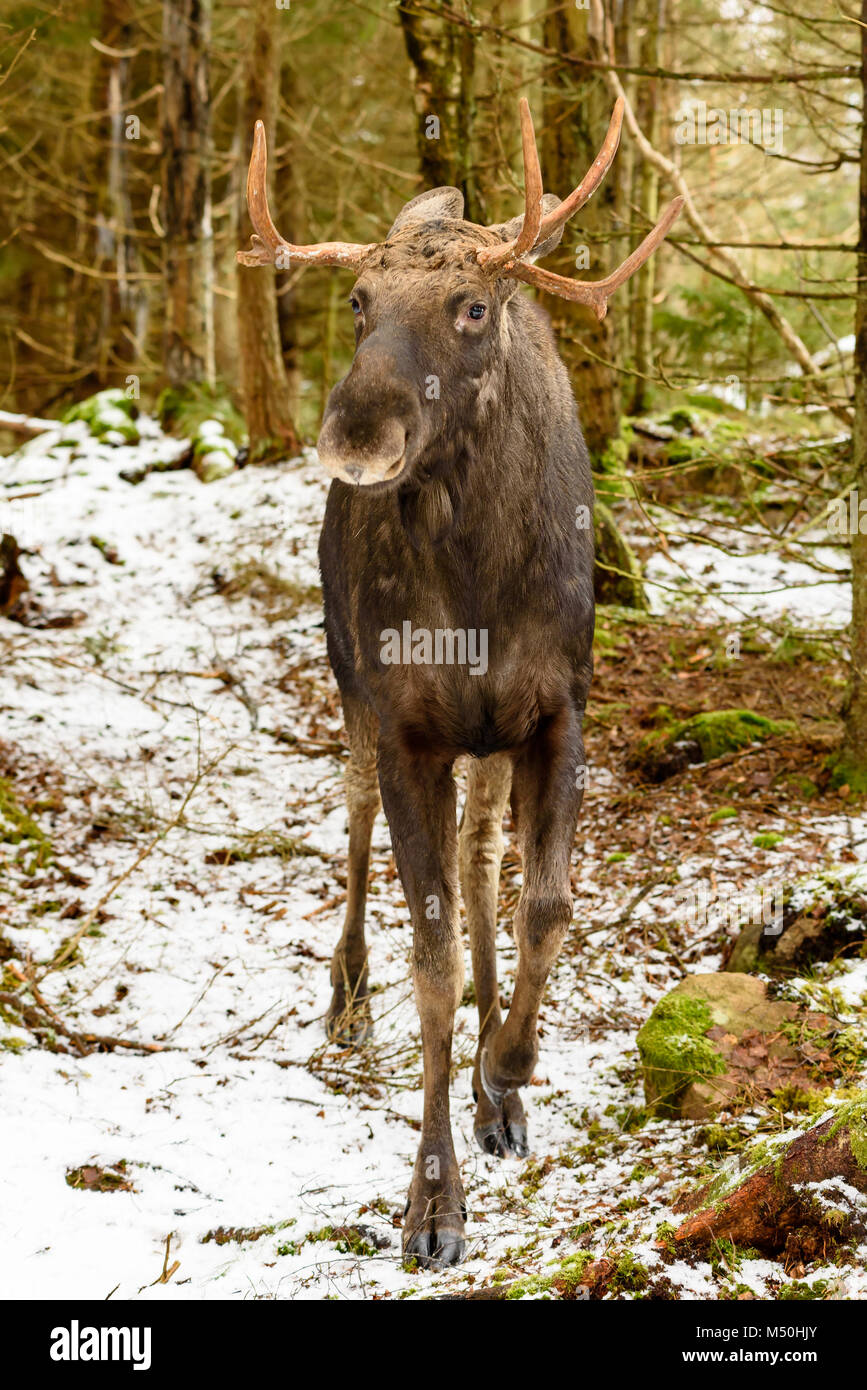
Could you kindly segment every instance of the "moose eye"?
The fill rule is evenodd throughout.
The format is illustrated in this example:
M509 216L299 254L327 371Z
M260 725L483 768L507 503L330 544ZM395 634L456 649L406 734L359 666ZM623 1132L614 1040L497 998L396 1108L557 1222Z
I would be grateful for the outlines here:
M349 303L352 309L354 315L359 316L362 311L361 305L357 298L353 296L349 299Z
M478 302L471 305L467 311L469 318L478 321L484 318L488 307L484 303Z

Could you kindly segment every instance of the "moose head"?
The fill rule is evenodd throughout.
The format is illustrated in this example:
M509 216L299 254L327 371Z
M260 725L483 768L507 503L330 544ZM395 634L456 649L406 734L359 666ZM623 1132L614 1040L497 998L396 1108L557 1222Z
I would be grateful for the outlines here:
M617 101L603 146L584 179L563 201L543 190L532 117L525 99L520 102L525 189L525 212L506 223L485 227L463 220L463 197L458 189L443 187L425 192L405 205L382 243L360 244L336 242L299 246L286 242L276 230L268 208L266 139L263 123L257 121L247 183L247 201L255 233L250 251L238 253L238 260L247 266L313 264L348 267L358 275L349 300L355 320L356 348L351 370L329 395L318 444L319 459L331 475L346 483L386 490L423 474L434 446L441 467L444 438L460 434L472 412L496 400L498 369L522 325L508 307L520 282L591 307L601 321L610 297L655 251L680 213L684 199L676 197L638 248L608 278L595 282L566 278L534 264L557 247L567 220L580 210L600 185L618 149L623 117L623 100Z

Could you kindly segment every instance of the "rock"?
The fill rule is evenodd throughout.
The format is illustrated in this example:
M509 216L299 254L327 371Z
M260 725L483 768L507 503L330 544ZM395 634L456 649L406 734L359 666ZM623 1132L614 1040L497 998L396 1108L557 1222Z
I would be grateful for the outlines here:
M798 1002L771 999L766 983L748 974L721 973L689 975L658 1003L636 1038L642 1063L647 1108L656 1114L704 1121L723 1109L739 1110L787 1086L802 1091L825 1091L841 1070L833 1055L833 1042L841 1027L825 1015L811 1012Z
M817 961L825 961L860 948L867 943L867 895L840 883L827 881L819 884L797 885L785 893L779 921L748 923L730 947L723 967L726 971L739 972L761 971L766 974L789 976L802 973Z
M221 479L235 470L238 449L235 444L225 433L219 420L207 418L197 427L193 436L193 469L202 482L207 483Z
M203 453L195 453L193 467L196 474L203 483L209 483L227 476L235 470L235 464L234 457L224 450L215 448Z
M658 783L686 769L689 765L703 763L777 736L793 732L796 726L790 721L775 721L749 710L729 709L698 714L687 720L672 722L643 736L628 755L627 764L649 782Z
M787 1265L797 1260L827 1259L827 1246L867 1238L867 1092L846 1103L806 1131L794 1136L786 1134L759 1142L738 1159L731 1159L713 1181L678 1203L676 1208L693 1212L671 1236L675 1252L704 1248L723 1239L770 1254L785 1253Z

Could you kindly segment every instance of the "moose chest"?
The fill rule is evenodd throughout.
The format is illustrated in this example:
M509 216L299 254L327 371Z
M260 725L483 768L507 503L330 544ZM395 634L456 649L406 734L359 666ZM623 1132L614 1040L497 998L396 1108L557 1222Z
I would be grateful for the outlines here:
M557 630L539 611L537 622L528 621L510 587L494 593L480 582L463 592L430 573L424 583L395 585L385 573L367 589L361 585L355 617L355 660L381 719L403 728L409 737L435 743L454 752L482 756L520 745L532 734L542 716L553 712L570 697L569 659Z

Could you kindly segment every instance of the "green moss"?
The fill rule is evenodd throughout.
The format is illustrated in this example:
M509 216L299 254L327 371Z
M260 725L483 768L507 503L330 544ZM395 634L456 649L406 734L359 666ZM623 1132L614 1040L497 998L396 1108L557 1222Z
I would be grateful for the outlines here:
M776 1090L767 1100L768 1108L782 1115L789 1114L804 1114L817 1118L827 1113L830 1088L814 1091L806 1091L795 1086L787 1085Z
M777 1296L780 1301L808 1301L824 1300L829 1286L829 1280L817 1280L811 1283L796 1281L782 1286Z
M765 849L772 849L784 841L785 836L776 832L761 832L753 837L752 843L754 847Z
M704 761L709 761L730 752L739 750L753 743L761 742L770 737L793 731L795 727L791 721L774 721L749 710L739 709L730 709L699 714L678 725L672 737L672 741L693 740L698 744Z
M652 775L652 770L665 760L675 745L683 743L697 745L698 755L692 754L690 760L706 762L774 736L793 732L796 726L790 721L776 721L743 709L729 709L698 714L686 720L674 720L668 707L661 706L655 717L658 727L638 741L629 761Z
M137 443L140 437L135 421L139 413L137 403L118 388L102 391L70 407L62 417L65 422L83 421L94 436L101 439L110 434L118 434L126 443Z
M696 1142L705 1146L715 1153L720 1154L738 1151L744 1147L744 1137L738 1129L732 1126L725 1126L718 1123L712 1123L702 1127L696 1134Z
M679 438L671 441L666 450L666 459L669 464L687 463L704 456L708 448L701 440L689 438Z
M709 818L710 823L713 823L728 819L735 818L739 815L736 808L731 806L726 806L717 809Z
M709 1006L703 1001L688 996L668 995L659 1002L637 1036L637 1043L643 1065L648 1104L663 1114L676 1114L676 1100L693 1081L719 1074L725 1070L724 1062L705 1035L714 1023Z
M94 1164L68 1169L65 1176L66 1183L73 1189L92 1192L130 1192L135 1190L128 1170L127 1160L123 1159L105 1167Z
M792 1137L785 1133L759 1139L741 1155L730 1157L708 1187L703 1202L704 1209L719 1205L729 1193L763 1168L775 1165L778 1170Z
M594 575L594 590L596 601L601 604L615 604L634 609L647 610L648 604L642 581L640 566L634 553L619 528L612 512L597 496L594 508L594 531L596 554L596 565Z
M629 417L622 417L619 422L617 434L611 439L605 449L593 459L594 470L606 476L604 483L597 483L597 490L602 486L611 488L611 480L623 474L629 459L630 450L635 440L635 431Z
M853 1156L860 1167L867 1170L867 1095L863 1095L844 1105L837 1111L834 1123L825 1137L825 1141L829 1140L845 1127L849 1129L849 1140Z
M532 1275L516 1280L507 1291L506 1296L507 1301L518 1300L526 1296L533 1296L551 1291L557 1291L567 1298L575 1293L581 1285L584 1272L596 1257L590 1251L582 1251L565 1257L555 1265L548 1267L549 1272Z
M833 788L838 789L848 787L851 793L858 796L867 794L867 768L863 768L842 755L828 758L827 765L831 773L831 784Z
M0 778L0 841L21 846L19 858L27 873L31 874L51 863L52 849L50 841L31 816L19 803L10 779ZM29 852L31 857L28 861L23 857Z
M607 1290L613 1292L639 1292L645 1288L649 1281L649 1275L646 1269L635 1257L630 1251L624 1251L616 1259L614 1273L606 1283Z

